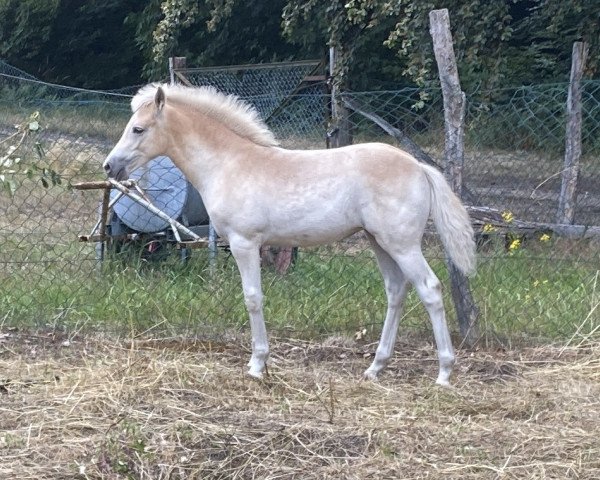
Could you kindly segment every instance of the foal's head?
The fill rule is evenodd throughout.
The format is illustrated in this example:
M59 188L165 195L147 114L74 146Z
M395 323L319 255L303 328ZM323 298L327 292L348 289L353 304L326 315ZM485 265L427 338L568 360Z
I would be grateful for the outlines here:
M103 167L108 176L120 180L126 179L133 170L143 165L153 158L165 153L167 136L161 132L164 119L165 93L161 86L146 86L134 98L132 102L132 108L134 112L125 129L120 139L103 163ZM155 90L153 101L150 94Z

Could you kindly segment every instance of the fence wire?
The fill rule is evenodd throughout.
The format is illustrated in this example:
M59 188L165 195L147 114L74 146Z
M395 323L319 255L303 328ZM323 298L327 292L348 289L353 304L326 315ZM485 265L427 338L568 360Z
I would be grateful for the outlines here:
M73 183L103 179L101 165L129 118L128 92L91 92L43 84L13 70L0 70L0 157L2 161L0 204L0 317L2 328L41 327L119 332L215 335L248 328L238 272L226 248L221 248L214 264L206 250L180 251L166 226L141 222L124 204L115 208L108 224L112 238L101 252L99 244L78 242L78 235L89 233L99 218L100 191L74 191ZM583 146L575 223L587 228L586 238L564 238L549 229L519 229L520 222L555 223L564 152L566 84L523 87L468 95L465 147L465 183L471 205L497 212L498 220L477 222L479 270L472 284L484 339L494 343L558 339L579 343L599 335L600 259L598 238L588 234L600 225L600 81L584 83L583 116ZM385 311L385 294L375 262L365 237L360 234L332 245L273 254L284 265L284 275L271 265L264 266L265 311L270 330L289 336L347 335L369 340L379 334ZM328 98L320 89L292 93L301 75L284 86L268 85L243 97L257 104L284 146L291 148L324 148L329 125ZM443 112L440 91L403 90L346 94L350 99L406 135L432 160L443 168ZM208 220L183 177L168 168L170 180L151 167L146 173L144 187L181 222L202 232ZM377 141L400 144L359 112L348 112L354 142ZM410 294L404 311L403 330L428 331L428 320L415 295ZM427 234L424 247L428 260L449 290L442 251L435 235ZM445 299L451 325L456 325L449 295ZM8 156L11 145L19 148Z

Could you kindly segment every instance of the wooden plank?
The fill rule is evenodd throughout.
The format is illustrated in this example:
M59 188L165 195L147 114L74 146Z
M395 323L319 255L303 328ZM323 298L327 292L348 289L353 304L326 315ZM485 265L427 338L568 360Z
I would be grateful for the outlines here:
M309 75L304 77L303 76L302 82L323 82L327 80L327 77L324 75Z
M502 216L502 212L498 209L489 207L467 206L468 211L474 224L482 227L487 224L495 227L499 233L504 233L513 232L548 231L564 238L575 239L585 239L600 238L600 226L580 225L569 225L553 223L535 222L526 221L515 219L509 223L504 220Z
M175 76L180 82L189 87L194 87L194 85L187 79L183 73L175 70L173 72Z
M113 187L112 183L108 181L91 181L87 182L79 182L72 185L72 188L79 190L105 189L109 189ZM126 180L119 183L124 187L131 188L135 186L135 181Z
M321 62L320 60L304 60L300 61L278 62L255 64L243 64L224 66L201 67L187 68L182 73L190 73L188 74L211 72L218 71L229 71L252 70L270 69L285 68L297 66L311 66L318 67Z
M341 47L330 47L329 52L329 75L331 79L330 86L331 123L327 137L327 148L336 148L353 144L352 127L349 117L349 113L339 94L339 82L335 80L338 73L337 65Z

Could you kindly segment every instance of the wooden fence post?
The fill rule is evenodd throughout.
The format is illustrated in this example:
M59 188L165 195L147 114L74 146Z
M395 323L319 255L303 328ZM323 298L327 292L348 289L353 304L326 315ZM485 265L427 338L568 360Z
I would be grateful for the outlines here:
M568 95L564 167L562 173L562 178L557 215L557 224L572 224L574 220L577 197L577 187L580 165L580 159L582 151L581 142L582 130L581 82L588 52L588 45L583 42L574 42L572 52L572 62Z
M171 84L180 83L187 86L193 86L183 73L181 71L187 69L187 64L186 57L169 57L168 61L169 73L169 79Z
M443 98L445 126L445 174L455 193L460 196L462 191L462 173L464 158L464 121L466 105L465 93L461 90L450 28L448 9L432 10L429 15L430 21L430 31L433 41L434 51L439 73ZM459 271L447 257L447 263L451 281L451 291L458 320L460 333L466 345L473 346L479 339L478 319L479 311L473 300L468 278Z
M329 55L329 68L331 95L331 117L332 123L330 132L328 132L328 147L334 148L352 144L352 131L349 116L349 112L340 97L338 89L338 85L335 78L336 73L339 49L330 46Z

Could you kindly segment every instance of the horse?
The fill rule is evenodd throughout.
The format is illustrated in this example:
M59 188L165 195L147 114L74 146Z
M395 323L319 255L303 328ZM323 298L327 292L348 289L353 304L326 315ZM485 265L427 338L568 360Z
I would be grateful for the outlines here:
M117 180L127 179L131 171L160 155L167 155L199 192L218 235L227 241L240 273L245 303L249 316L252 340L248 375L262 379L269 357L269 346L263 311L260 256L260 245L289 246L313 246L336 241L363 230L371 244L382 276L387 298L387 309L380 340L372 363L364 373L366 379L375 380L392 357L403 302L409 284L413 285L430 318L438 353L439 371L436 383L448 387L455 356L444 312L440 282L423 256L421 242L430 215L449 258L462 273L471 274L475 268L475 242L469 215L440 172L433 167L420 163L404 151L384 143L366 143L325 150L295 150L282 148L255 108L238 97L224 94L211 87L188 87L170 84L150 84L141 88L131 101L132 115L120 139L102 164L106 174Z

